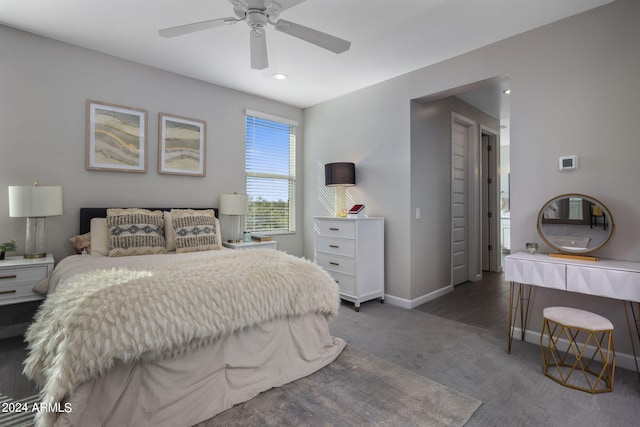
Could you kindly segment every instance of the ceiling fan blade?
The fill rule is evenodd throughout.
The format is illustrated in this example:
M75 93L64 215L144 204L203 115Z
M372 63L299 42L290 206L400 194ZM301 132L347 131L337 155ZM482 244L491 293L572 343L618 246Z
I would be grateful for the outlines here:
M207 29L219 27L221 26L234 24L239 21L234 17L229 17L225 18L222 18L211 20L188 24L167 28L159 30L159 34L160 36L169 38L178 36Z
M336 53L342 53L350 48L351 42L339 38L286 20L281 19L276 22L275 26L276 30L290 35Z
M252 69L262 70L268 67L268 62L266 40L265 33L264 29L252 29L250 32L250 43L251 65Z

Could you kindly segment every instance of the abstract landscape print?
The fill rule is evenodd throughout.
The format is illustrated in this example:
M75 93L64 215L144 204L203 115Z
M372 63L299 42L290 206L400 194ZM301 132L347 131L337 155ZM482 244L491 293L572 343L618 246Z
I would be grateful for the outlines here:
M159 113L159 141L158 172L162 174L172 174L198 176L205 176L206 172L206 121Z
M121 171L147 173L147 111L145 110L87 100L87 138L86 169Z

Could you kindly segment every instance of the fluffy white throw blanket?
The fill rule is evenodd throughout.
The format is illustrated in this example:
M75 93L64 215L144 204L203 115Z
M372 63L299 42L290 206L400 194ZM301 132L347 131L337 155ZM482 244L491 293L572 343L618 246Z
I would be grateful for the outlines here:
M115 268L78 274L61 283L57 290L46 298L26 336L31 351L25 362L24 373L40 385L42 402L49 403L60 402L82 383L102 375L119 360L128 363L138 359L153 360L175 356L247 327L283 317L319 313L331 316L338 314L339 296L337 285L326 272L312 262L272 250L250 251L221 251L181 261L168 261L155 268ZM38 413L38 425L51 425L55 420L55 413Z

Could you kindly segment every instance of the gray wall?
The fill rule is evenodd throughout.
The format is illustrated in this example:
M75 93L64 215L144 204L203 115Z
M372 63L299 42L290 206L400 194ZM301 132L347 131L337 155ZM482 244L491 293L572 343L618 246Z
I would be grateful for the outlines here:
M25 219L8 217L7 185L30 185L37 180L43 185L61 185L63 189L64 215L47 219L48 250L59 260L73 252L68 239L78 231L79 207L134 206L184 206L203 207L218 206L220 193L245 190L244 160L245 156L244 111L248 108L298 121L298 188L302 190L303 114L301 109L163 71L5 27L0 26L0 127L1 131L0 178L0 239L16 239L19 249L24 248ZM87 99L146 109L148 113L148 170L147 174L95 171L85 170L85 103ZM206 177L192 177L157 174L158 116L160 112L207 120L207 152ZM298 224L299 233L277 237L280 248L297 255L302 255L302 225ZM223 238L228 237L224 230L229 220L223 216ZM298 197L297 211L302 213L302 197Z
M415 262L410 249L415 220L412 216L412 188L421 183L412 181L410 170L419 166L411 156L410 119L410 100L446 91L498 76L508 75L511 82L511 204L512 250L523 250L525 242L537 241L536 216L540 206L554 195L570 192L589 194L605 203L613 213L618 231L611 244L599 254L604 258L640 261L640 242L637 225L640 220L640 198L636 196L640 170L636 164L640 156L637 127L640 120L640 56L637 49L640 44L640 1L620 0L600 8L505 40L469 53L318 105L305 110L305 171L305 220L308 233L312 216L327 213L320 201L319 189L314 182L315 163L331 161L355 161L360 184L353 188L358 200L367 204L368 213L386 217L386 292L395 297L417 299L412 290L427 289L415 281L431 280L431 276L419 278L410 276ZM620 302L540 289L533 300L531 330L540 331L540 314L543 306L559 303L593 309L610 317L616 326L616 348L622 351L630 351ZM557 171L558 156L576 153L580 158L580 170L569 173ZM448 247L449 241L439 238L429 242L427 253L436 253ZM313 241L305 238L305 254L313 256ZM541 245L543 253L550 249Z

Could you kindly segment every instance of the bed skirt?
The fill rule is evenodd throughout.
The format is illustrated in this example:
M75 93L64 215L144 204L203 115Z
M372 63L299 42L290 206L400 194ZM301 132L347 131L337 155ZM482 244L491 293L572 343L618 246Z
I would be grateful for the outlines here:
M267 390L309 375L335 360L345 346L343 339L332 337L329 332L329 320L322 314L314 314L293 318L281 319L233 333L195 351L171 359L152 362L138 361L132 364L117 364L102 377L81 384L65 402L70 410L58 416L54 426L147 426L160 427L191 426L208 419L236 404L244 402Z

